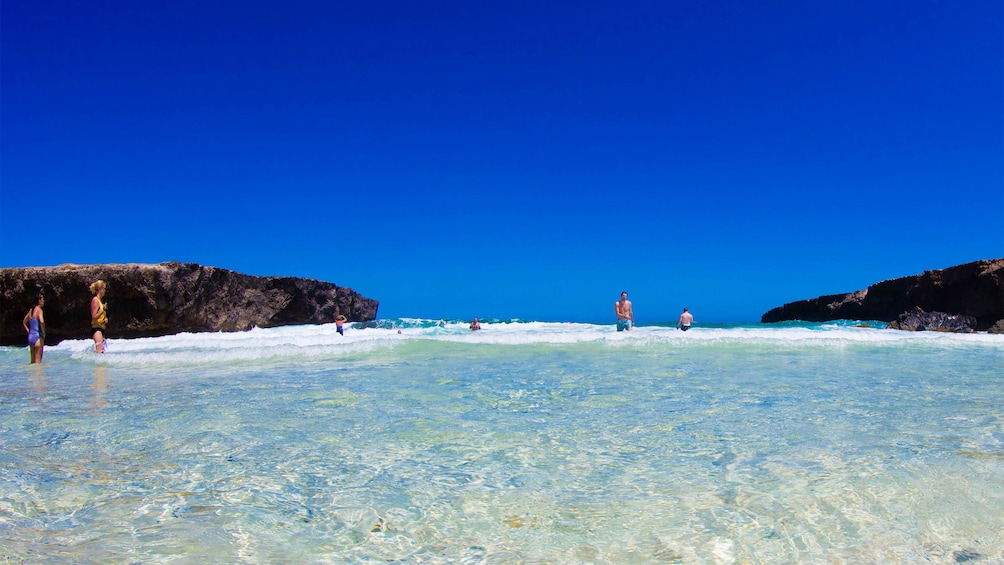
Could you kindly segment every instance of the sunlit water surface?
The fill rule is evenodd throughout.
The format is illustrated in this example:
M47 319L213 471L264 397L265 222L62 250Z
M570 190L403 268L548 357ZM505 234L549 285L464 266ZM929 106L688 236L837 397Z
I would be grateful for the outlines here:
M462 324L397 319L336 334L332 325L110 341L109 352L99 357L84 340L47 347L43 366L29 366L27 348L0 349L0 555L9 563L377 563L733 563L1004 562L1004 336L909 333L834 324L696 327L687 333L656 326L616 334L611 326L547 323L494 323L472 333Z

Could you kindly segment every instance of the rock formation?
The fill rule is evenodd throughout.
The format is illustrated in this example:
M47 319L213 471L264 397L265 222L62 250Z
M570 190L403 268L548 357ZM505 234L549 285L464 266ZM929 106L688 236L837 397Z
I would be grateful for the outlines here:
M986 330L1004 317L1004 259L977 261L940 270L927 271L922 274L879 282L863 290L850 293L824 296L815 299L793 302L771 310L762 316L762 323L796 320L819 322L841 319L856 320L878 320L888 322L897 321L900 315L919 308L927 312L969 316L975 318L975 330Z
M55 267L0 268L0 345L23 345L25 338L22 320L40 290L45 296L46 344L54 344L63 339L85 339L89 337L91 292L88 285L101 278L109 285L105 300L108 306L109 320L107 335L112 338L123 338L167 335L182 332L237 331L260 327L332 322L337 314L344 314L350 322L376 319L378 302L361 296L351 289L318 280L292 277L262 277L188 263L170 262L155 264L64 265Z
M936 331L960 333L973 333L977 325L976 319L972 316L953 314L948 314L941 312L926 312L918 307L911 311L901 314L898 318L887 325L887 329L895 329L911 331Z

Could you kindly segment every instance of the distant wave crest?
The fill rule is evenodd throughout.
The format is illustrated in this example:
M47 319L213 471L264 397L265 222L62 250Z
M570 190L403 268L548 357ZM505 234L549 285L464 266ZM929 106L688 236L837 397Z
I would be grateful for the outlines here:
M347 324L344 336L337 334L335 324L257 328L244 332L220 333L184 333L165 337L111 340L106 355L95 354L91 340L70 340L46 348L46 360L63 357L76 361L131 365L256 363L266 361L314 360L322 359L363 361L406 345L410 354L434 354L443 347L472 346L581 346L605 348L661 348L668 353L692 347L749 347L752 354L761 347L832 347L896 345L927 348L990 347L1004 349L1004 336L984 334L949 334L929 332L905 332L865 327L856 322L757 324L697 324L688 332L677 331L673 323L639 326L628 332L617 332L613 324L601 324L482 319L480 331L471 331L467 320L438 320L402 318Z

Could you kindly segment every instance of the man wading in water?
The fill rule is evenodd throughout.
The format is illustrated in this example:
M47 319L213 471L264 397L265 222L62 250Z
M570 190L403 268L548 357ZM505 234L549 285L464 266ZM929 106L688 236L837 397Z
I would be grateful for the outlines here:
M617 316L617 332L628 330L629 332L634 324L632 304L627 298L628 294L626 291L621 293L620 300L615 303L615 312Z

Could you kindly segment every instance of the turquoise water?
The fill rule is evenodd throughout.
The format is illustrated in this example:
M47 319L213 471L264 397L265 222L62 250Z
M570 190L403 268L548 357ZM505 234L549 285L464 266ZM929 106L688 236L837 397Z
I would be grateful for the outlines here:
M107 355L95 355L84 340L47 347L43 366L29 366L27 348L0 348L0 555L9 563L375 563L828 563L1004 561L1004 336L913 333L853 327L853 323L699 326L687 333L656 325L617 334L611 325L495 321L472 333L460 322L389 320L349 327L342 338L330 325L111 341Z

